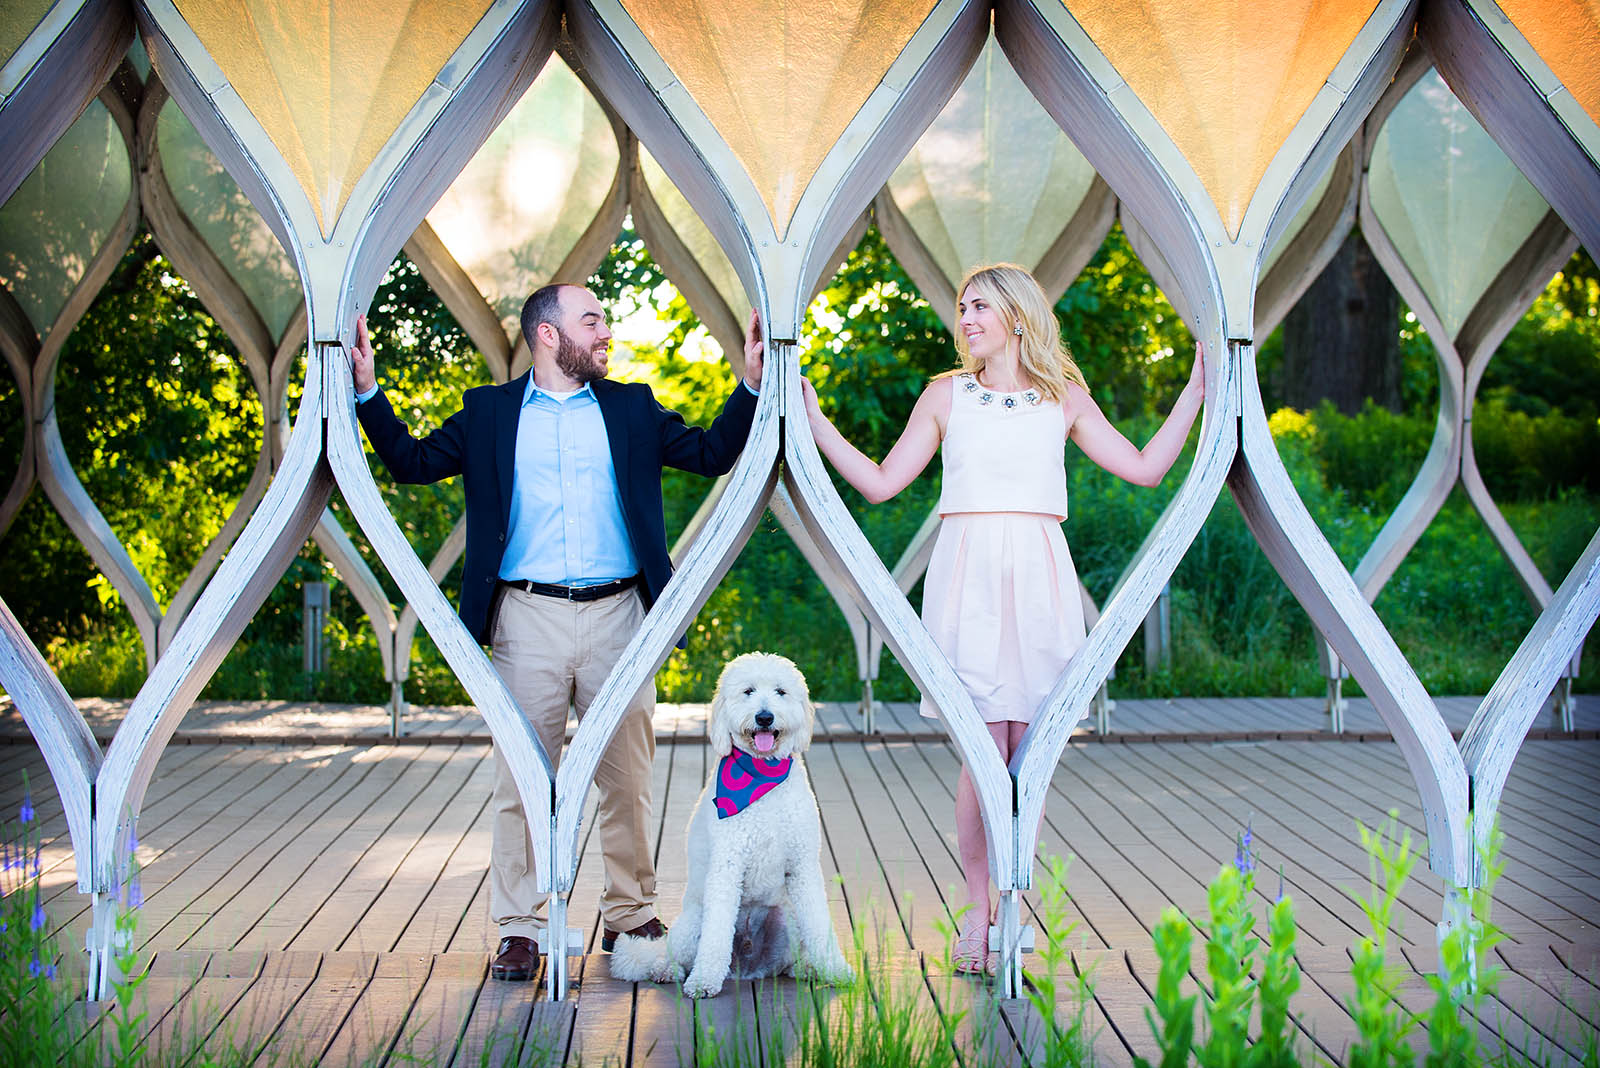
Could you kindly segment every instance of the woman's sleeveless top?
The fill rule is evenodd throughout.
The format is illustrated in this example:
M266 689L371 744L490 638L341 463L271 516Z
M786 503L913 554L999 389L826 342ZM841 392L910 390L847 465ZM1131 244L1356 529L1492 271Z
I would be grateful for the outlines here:
M942 446L943 480L938 510L941 515L968 512L1016 512L1039 513L1066 519L1067 494L1064 464L1065 416L1060 404L1046 400L1035 390L1007 394L984 388L971 373L954 376L951 408Z

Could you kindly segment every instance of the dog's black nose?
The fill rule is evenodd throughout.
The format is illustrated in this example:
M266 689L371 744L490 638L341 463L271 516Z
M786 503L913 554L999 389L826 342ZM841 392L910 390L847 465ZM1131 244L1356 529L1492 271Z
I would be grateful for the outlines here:
M770 711L762 710L755 715L755 724L760 728L768 728L772 726L774 720L774 716Z

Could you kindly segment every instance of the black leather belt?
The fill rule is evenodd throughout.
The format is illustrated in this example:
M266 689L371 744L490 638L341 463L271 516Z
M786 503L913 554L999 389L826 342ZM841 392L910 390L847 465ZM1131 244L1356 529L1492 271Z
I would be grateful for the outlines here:
M588 602L608 597L632 588L638 584L639 579L637 575L613 581L594 585L570 586L548 584L525 580L500 580L501 584L534 594L576 602Z

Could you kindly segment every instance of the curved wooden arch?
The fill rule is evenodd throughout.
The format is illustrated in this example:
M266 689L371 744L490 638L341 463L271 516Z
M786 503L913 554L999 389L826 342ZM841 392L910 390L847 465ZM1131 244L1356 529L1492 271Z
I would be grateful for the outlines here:
M555 9L547 3L495 8L477 21L354 186L327 234L281 154L170 0L149 0L140 9L141 32L169 90L293 254L306 289L311 348L297 424L267 494L136 697L97 777L100 814L95 831L96 879L113 878L125 863L126 842L156 761L182 715L322 514L337 479L356 518L408 597L422 604L421 614L511 762L519 793L533 818L549 810L550 764L514 701L407 545L373 485L355 426L348 360L338 339L348 335L384 269L444 186L536 73L555 30ZM109 911L97 892L95 953L104 960L111 935Z
M1097 174L1067 223L1037 264L1029 265L1052 305L1070 287L1100 248L1116 216L1117 200L1109 186ZM925 296L946 293L960 280L948 278L900 208L887 184L874 200L873 211L876 222L899 263ZM936 507L923 522L890 571L902 595L908 595L926 571L940 525ZM870 686L877 677L884 641L883 633L847 614L855 639L863 689L862 706L866 730L873 729L873 699ZM953 338L956 328L952 305L941 299L929 298L929 304ZM1080 578L1079 591L1087 628L1099 620L1100 610ZM1095 699L1103 710L1109 707L1103 681Z
M165 651L183 618L263 496L281 449L286 417L284 398L291 364L304 341L304 310L293 315L280 338L275 339L252 301L193 224L169 185L161 158L158 130L161 112L171 97L158 75L152 72L139 107L136 136L140 200L155 240L235 344L253 383L263 416L262 439L252 475L216 537L208 545L157 622L155 656ZM312 535L363 609L377 637L385 677L393 678L394 615L383 589L330 512L320 519Z
M1430 698L1303 508L1271 443L1254 374L1252 337L1256 270L1271 240L1286 228L1320 174L1348 140L1398 64L1410 30L1411 4L1378 4L1264 171L1233 235L1223 226L1208 192L1162 129L1068 12L1015 1L997 8L996 30L1019 72L1151 234L1212 351L1229 339L1223 367L1208 371L1208 402L1195 467L1146 542L1016 756L1019 854L1029 856L1050 773L1091 694L1193 536L1225 477L1268 558L1319 623L1341 628L1338 644L1361 648L1363 684L1393 731L1421 793L1433 867L1462 885L1469 866L1464 832L1466 776L1451 738ZM1239 427L1238 459L1232 436Z
M12 54L0 58L0 141L6 148L0 155L0 204L6 201L87 105L102 89L133 41L133 21L128 6L118 0L62 0L53 5Z
M1423 10L1418 32L1449 87L1588 249L1600 248L1600 127L1513 23L1493 5L1476 0L1428 5ZM1561 584L1475 714L1462 739L1461 750L1473 783L1474 832L1481 846L1488 843L1503 786L1527 729L1568 667L1600 612L1600 538L1597 534Z
M41 338L30 373L34 475L59 515L121 596L142 638L147 668L155 662L161 611L153 593L105 518L85 490L66 453L55 411L55 378L62 351L73 329L95 300L131 242L139 223L139 188L134 166L134 121L122 96L108 87L98 98L111 116L128 156L130 180L127 198L119 216L53 322L41 330Z
M1588 249L1600 248L1600 127L1518 29L1491 0L1455 0L1449 3L1429 3L1422 6L1418 31L1447 84Z
M859 569L836 567L878 611L891 615L910 670L945 710L947 725L973 770L997 859L993 872L1003 887L1010 884L1010 784L972 703L843 506L823 470L804 419L782 419L800 403L794 340L810 291L868 201L970 64L986 31L987 9L978 3L937 2L826 154L802 191L781 236L753 182L721 135L620 3L599 1L570 11L568 25L588 70L718 239L762 311L768 354L761 397L749 441L709 521L582 722L557 775L556 859L560 890L569 887L582 800L597 761L619 720L623 701L647 679L747 537L776 485L780 443L785 479L800 519L825 552L847 547ZM793 476L800 466L809 473L803 481Z
M425 219L406 243L405 250L448 309L454 314L484 357L494 381L501 384L522 371L531 357L520 331L513 341L479 288ZM619 162L603 202L576 241L566 251L549 281L587 279L604 260L628 213L630 181L627 163L631 136L616 115L600 97L573 56L570 43L564 39L555 51L596 99L609 120L617 145ZM420 620L415 606L404 604L395 630L391 704L393 733L398 735L405 708L403 685L408 677L416 630ZM460 558L465 548L465 516L457 521L428 564L429 575L438 585ZM524 366L516 369L519 356Z
M1472 454L1471 417L1477 385L1500 342L1574 251L1577 242L1554 212L1548 213L1474 302L1472 310L1453 337L1384 226L1363 181L1360 193L1361 229L1374 254L1434 344L1441 399L1432 441L1416 477L1358 564L1353 576L1366 599L1373 602L1460 482L1537 611L1551 603L1552 590L1488 494ZM1408 60L1368 119L1363 173L1382 127L1402 99L1432 67L1427 51L1418 49ZM1330 689L1330 702L1337 702L1341 665L1330 649L1323 648L1323 662Z

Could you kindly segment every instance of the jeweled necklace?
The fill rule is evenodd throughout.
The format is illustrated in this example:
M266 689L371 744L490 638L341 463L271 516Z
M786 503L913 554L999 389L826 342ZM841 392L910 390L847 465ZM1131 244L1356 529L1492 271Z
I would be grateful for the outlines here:
M968 372L962 375L963 381L962 387L966 393L976 393L979 405L987 405L998 402L1006 410L1016 410L1024 404L1031 407L1039 405L1043 400L1037 389L1029 388L1023 391L1003 392L989 389L979 383L974 373Z

